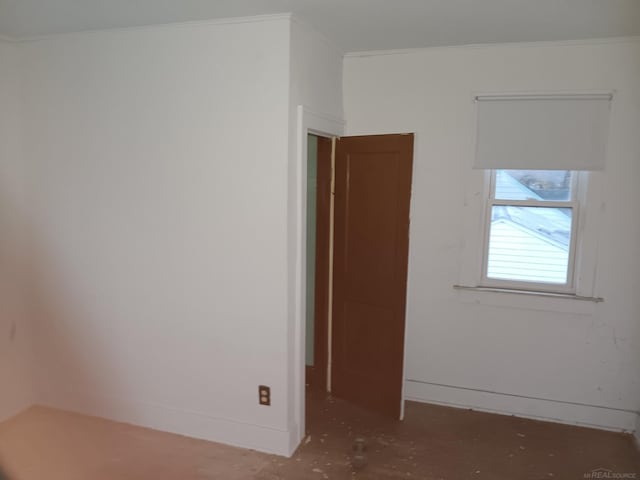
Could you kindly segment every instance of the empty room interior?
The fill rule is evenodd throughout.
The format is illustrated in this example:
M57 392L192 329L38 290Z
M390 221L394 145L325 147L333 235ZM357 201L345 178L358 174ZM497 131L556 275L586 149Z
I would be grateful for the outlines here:
M0 0L0 480L224 479L529 479L640 478L640 0L137 0Z

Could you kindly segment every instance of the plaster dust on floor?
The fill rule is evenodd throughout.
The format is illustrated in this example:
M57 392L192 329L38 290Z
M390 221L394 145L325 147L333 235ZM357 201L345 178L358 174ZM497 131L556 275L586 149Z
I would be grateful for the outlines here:
M640 479L640 456L629 435L432 405L408 402L405 422L390 420L321 393L308 393L307 398L308 423L306 437L291 459L42 407L34 407L0 425L0 461L5 465L13 480L160 480L169 479L192 480L221 479L228 480L369 479L532 479L536 478L579 479L597 469L619 473L633 473Z

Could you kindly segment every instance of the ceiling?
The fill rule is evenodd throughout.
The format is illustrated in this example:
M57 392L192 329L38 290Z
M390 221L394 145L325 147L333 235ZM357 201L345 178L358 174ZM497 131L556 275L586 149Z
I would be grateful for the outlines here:
M484 43L580 39L640 35L640 0L0 0L0 35L19 38L88 30L128 27L219 18L293 12L333 39L345 51L377 50Z

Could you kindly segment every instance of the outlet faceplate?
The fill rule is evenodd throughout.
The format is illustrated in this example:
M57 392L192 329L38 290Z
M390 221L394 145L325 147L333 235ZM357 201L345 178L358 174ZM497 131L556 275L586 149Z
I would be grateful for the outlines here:
M262 405L270 406L271 404L270 387L262 385L260 385L259 388L259 404Z

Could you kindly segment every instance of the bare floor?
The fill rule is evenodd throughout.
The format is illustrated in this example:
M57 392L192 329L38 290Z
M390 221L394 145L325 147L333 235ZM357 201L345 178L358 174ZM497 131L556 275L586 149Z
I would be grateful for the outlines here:
M640 478L640 457L629 435L620 434L424 404L408 403L405 422L390 421L347 404L318 394L308 394L308 436L293 457L288 459L84 416L38 407L34 408L0 425L0 458L14 480L164 480L247 479L266 480L289 479L491 479L582 479L598 468L601 475L590 478ZM355 438L365 439L365 466L353 469Z

